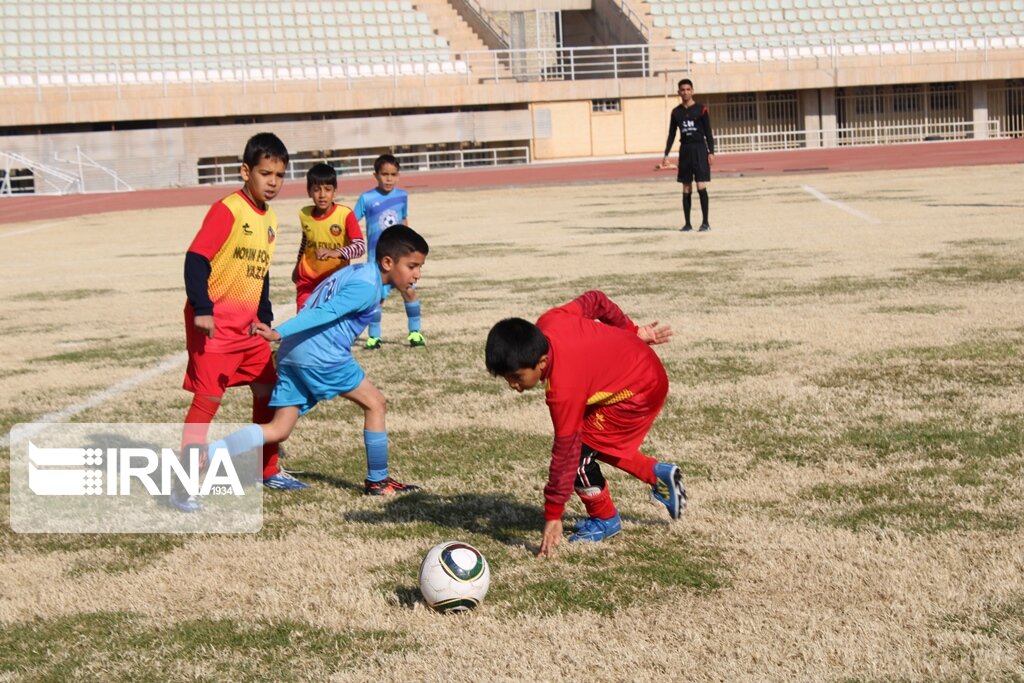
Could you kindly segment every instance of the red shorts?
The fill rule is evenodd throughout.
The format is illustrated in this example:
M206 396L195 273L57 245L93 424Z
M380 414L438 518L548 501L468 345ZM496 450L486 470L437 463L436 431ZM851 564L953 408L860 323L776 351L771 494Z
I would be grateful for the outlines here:
M183 384L185 390L202 395L221 397L227 387L255 384L264 384L272 386L276 383L277 376L269 343L262 343L240 351L227 353L215 353L190 349L188 363Z
M615 456L629 458L637 454L643 441L664 404L667 396L669 384L663 366L656 364L657 374L654 384L625 400L607 405L597 405L587 408L584 417L582 436L583 443L600 452Z

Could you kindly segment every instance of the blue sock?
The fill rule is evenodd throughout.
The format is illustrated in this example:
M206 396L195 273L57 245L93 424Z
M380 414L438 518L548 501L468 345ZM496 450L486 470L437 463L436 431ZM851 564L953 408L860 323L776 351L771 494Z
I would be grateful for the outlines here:
M421 306L419 300L411 302L405 302L405 309L408 320L408 328L410 333L420 331L421 327Z
M211 442L208 446L208 452L211 457L219 449L226 449L232 458L258 448L262 448L264 441L263 433L260 425L251 424L238 431L228 435L223 439Z
M380 338L382 330L381 322L382 320L382 311L379 304L375 309L369 325L368 336L375 338Z
M367 480L374 482L388 478L388 439L387 432L373 432L364 430L364 441L367 458Z

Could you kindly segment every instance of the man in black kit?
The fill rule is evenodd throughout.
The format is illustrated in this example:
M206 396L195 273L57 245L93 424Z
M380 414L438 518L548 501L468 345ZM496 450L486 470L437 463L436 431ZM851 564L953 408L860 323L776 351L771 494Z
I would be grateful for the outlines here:
M699 228L702 233L711 229L708 221L709 201L705 183L711 182L710 168L714 158L714 141L707 106L693 99L693 85L691 79L683 79L678 82L678 94L683 103L672 110L664 158L660 168L670 167L669 158L678 128L681 140L677 179L683 186L683 204L685 223L680 231L692 231L690 220L692 197L692 182L696 180L702 214L702 223Z

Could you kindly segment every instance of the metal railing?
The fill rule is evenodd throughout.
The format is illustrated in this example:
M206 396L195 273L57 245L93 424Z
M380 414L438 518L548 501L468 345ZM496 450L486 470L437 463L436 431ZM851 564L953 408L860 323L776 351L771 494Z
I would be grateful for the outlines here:
M478 21L498 39L504 47L509 47L511 44L510 36L493 15L476 0L456 0L463 4L469 12L473 13Z
M400 162L402 171L428 171L526 164L530 163L530 152L528 147L491 147L448 150L434 150L419 152L402 152L393 154ZM304 179L308 169L316 163L327 163L336 169L340 176L367 175L373 172L373 165L379 154L368 155L319 157L309 156L292 156L285 176L289 179ZM239 161L211 164L201 164L197 166L199 184L215 184L239 182Z
M797 130L775 131L762 131L715 135L716 153L738 153L802 149L810 147L823 148L964 140L976 138L974 121L953 121L948 122L923 122L911 124L893 124L878 122L874 124L813 131ZM998 120L988 120L985 125L988 138L998 138L1003 134Z

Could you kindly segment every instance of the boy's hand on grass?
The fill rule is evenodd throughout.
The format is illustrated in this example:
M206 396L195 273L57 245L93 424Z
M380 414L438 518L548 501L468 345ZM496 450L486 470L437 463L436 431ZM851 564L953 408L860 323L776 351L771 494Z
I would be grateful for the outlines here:
M281 339L281 335L266 324L261 322L253 322L250 327L250 336L260 336L267 341L277 341Z
M194 326L205 334L209 338L213 338L215 333L215 328L214 317L211 315L198 315L194 317Z
M562 520L547 520L545 524L540 548L538 552L538 557L543 556L550 556L554 548L558 545L561 540L563 529Z
M673 334L672 328L666 325L659 327L658 320L643 326L637 328L637 336L650 345L655 345L669 342Z

